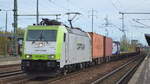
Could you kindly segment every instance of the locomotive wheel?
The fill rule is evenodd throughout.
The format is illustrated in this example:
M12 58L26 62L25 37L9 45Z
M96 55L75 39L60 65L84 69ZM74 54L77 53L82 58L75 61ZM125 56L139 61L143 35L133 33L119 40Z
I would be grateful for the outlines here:
M62 72L63 75L67 75L68 71L68 67L66 66L65 66L62 71Z

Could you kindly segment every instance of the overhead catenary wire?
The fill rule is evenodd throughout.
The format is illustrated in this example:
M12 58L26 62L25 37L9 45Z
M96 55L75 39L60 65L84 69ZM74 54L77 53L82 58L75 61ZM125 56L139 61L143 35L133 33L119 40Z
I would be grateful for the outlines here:
M116 3L118 3L120 7L120 10L125 11L125 10L121 2L119 1L121 0L116 0Z
M119 31L122 31L124 34L125 39L126 37L126 35L124 27L125 27L124 22L124 14L122 14L122 29ZM120 11L116 5L117 4L113 4L115 3L111 0L109 0L114 8L115 8L116 11L120 12Z
M79 17L77 18L72 22L75 22L80 19L80 17L83 17L81 16ZM67 0L68 4L73 4L69 1L68 2ZM57 4L53 2L54 5L55 5ZM81 8L75 7L79 9ZM53 1L49 0L50 1L52 2ZM67 10L69 9L64 9ZM74 5L70 5L72 6Z
M109 1L110 1L110 2L116 11L120 11L114 2L111 0L107 0Z
M77 8L77 10L82 11L80 10L85 11L89 11L87 9L83 8L80 7L72 3L71 0L66 0L69 6L73 6L71 7ZM69 5L69 4L70 4L71 5Z
M135 19L133 19L133 21L142 25L146 27L150 27L150 26L143 23Z
M73 22L75 22L80 19L82 15L73 20Z
M148 29L150 28L150 26L144 27L146 26L142 26L134 25L130 25L137 28Z
M55 3L54 1L50 0L47 1L51 2L49 3L55 6L56 7L58 7L66 11L68 11L68 9Z

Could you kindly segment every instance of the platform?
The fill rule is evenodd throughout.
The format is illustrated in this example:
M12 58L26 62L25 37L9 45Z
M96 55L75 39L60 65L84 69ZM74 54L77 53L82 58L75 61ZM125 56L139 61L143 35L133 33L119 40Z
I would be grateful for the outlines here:
M0 66L6 65L19 64L21 63L20 57L18 56L14 57L12 56L9 56L5 57L0 57Z
M150 84L150 53L144 60L135 73L131 79L128 84Z

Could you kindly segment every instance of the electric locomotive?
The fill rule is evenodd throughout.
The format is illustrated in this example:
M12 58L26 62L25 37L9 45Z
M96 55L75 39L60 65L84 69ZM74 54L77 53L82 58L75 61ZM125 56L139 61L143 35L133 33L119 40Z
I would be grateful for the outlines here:
M22 60L22 62L21 66L23 71L28 72L39 72L44 71L42 72L49 71L54 71L68 69L68 67L75 68L79 65L81 65L87 63L87 64L92 61L91 50L91 44L90 39L88 34L80 29L76 28L70 28L66 26L59 22L53 20L51 21L47 20L43 20L40 24L41 25L36 25L30 26L26 29L24 37L23 51L23 55L21 56Z

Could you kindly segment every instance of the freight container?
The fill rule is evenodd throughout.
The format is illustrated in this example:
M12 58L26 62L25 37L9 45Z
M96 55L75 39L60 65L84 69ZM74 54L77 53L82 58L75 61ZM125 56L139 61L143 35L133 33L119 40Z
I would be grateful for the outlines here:
M105 54L104 56L112 56L112 39L107 37L105 37L105 43L104 41L105 45L105 50L104 48L105 52L104 50Z
M90 33L92 32L88 33L90 34L92 46L92 57L93 59L103 57L104 55L104 36L94 33ZM92 42L92 40L93 40L93 41Z

